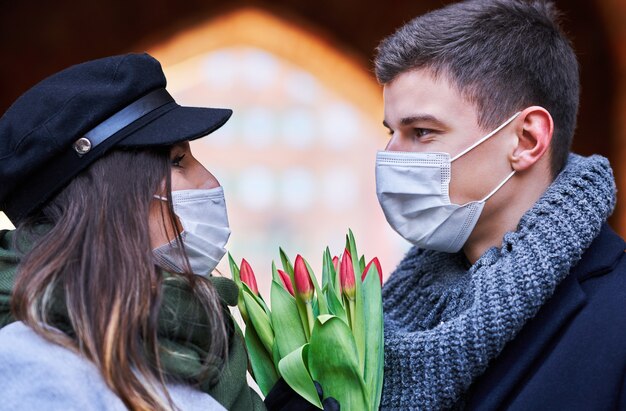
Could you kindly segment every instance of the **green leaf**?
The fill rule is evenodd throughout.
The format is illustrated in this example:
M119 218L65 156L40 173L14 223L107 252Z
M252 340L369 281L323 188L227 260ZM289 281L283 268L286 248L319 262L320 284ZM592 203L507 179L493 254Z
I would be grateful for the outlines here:
M361 373L364 373L365 365L365 356L366 334L365 302L362 294L362 284L359 280L355 281L357 290L354 303L355 311L354 317L353 332L358 354L359 362L361 369Z
M253 296L246 291L244 291L243 296L245 305L250 318L250 321L263 345L268 353L272 353L272 346L274 342L274 336L269 317L268 315L253 297Z
M284 271L289 275L292 283L295 287L295 283L293 266L290 260L282 248L279 248L279 252Z
M318 315L320 315L319 308L319 303L317 298L315 298L311 301L311 305L313 312L313 318L317 318Z
M332 266L332 259L330 259L330 264L328 264L330 256L330 252L328 246L323 253L322 276L322 288L324 291L327 287L328 283L333 281L334 273L329 269L333 267Z
M323 408L313 381L307 369L309 345L305 344L287 355L279 363L279 369L282 376L289 386L301 396L312 404L321 409ZM351 409L349 408L344 408L342 403L342 409Z
M293 266L291 262L286 254L282 248L279 248L279 252L284 271L289 275L293 285L295 288L295 282ZM308 324L307 315L306 305L303 300L299 296L297 292L295 297L299 315L301 320L302 324ZM305 326L305 334L308 343L310 336L310 331L308 326Z
M317 307L320 315L323 314L328 314L328 308L326 300L319 286L316 278L313 273L313 271L307 261L303 257L303 261L305 262L309 276L314 286L316 295L315 297L318 303Z
M310 337L310 330L308 324L307 304L304 302L297 292L295 298L299 316L302 325L303 325L307 342L309 341Z
M246 327L250 325L250 319L243 297L243 293L240 288L238 299L238 308L240 311L243 320L246 325Z
M239 269L230 252L228 254L228 258L231 272L233 280L239 285L241 282L239 274Z
M278 365L281 359L277 344L274 344L273 346L272 357L275 369L279 377L281 376L278 367Z
M228 258L232 277L239 289L238 298L238 307L240 311L242 317L247 326L249 323L249 316L247 312L243 298L243 284L240 278L239 273L239 269L232 256L229 251Z
M278 380L279 377L274 364L272 356L268 353L259 338L253 327L246 327L245 336L246 347L247 347L254 378L259 387L264 395L266 396Z
M282 281L279 274L278 273L277 268L274 261L272 261L272 280L277 282L282 285Z
M359 274L363 273L363 270L364 272L366 266L365 262L365 258L364 255L362 255L359 260Z
M343 320L348 324L348 319L346 310L342 302L342 300L337 297L337 294L333 287L332 282L329 282L327 288L324 292L328 303L329 312Z
M366 337L364 301L362 287L362 283L360 280L361 273L356 244L353 233L349 229L348 240L348 246L351 256L355 274L355 283L356 289L354 306L355 306L354 318L355 320L352 325L352 329L357 350L361 372L363 376L365 365L365 343Z
M337 298L340 300L341 296L340 283L338 270L335 270L332 260L332 256L328 247L327 247L324 254L323 264L324 270L328 271L329 277L329 284L332 284L334 290Z
M239 288L238 307L247 326L249 322L249 315L246 308L243 297L243 293L246 291L254 298L267 314L269 317L270 311L266 304L261 296L254 294L247 284L243 283L240 278L239 271L240 271L231 254L228 252L229 263L233 279Z
M268 316L272 315L271 314L270 310L261 296L254 293L247 284L241 282L241 288L243 292L247 292L258 304L265 311Z
M366 326L365 361L364 380L366 385L369 389L369 402L373 405L373 409L378 409L380 405L384 371L383 367L384 361L383 322L383 314L381 289L378 271L376 266L372 263L363 283L363 292L364 314L367 319Z
M283 357L297 348L307 343L306 334L303 327L308 327L307 324L303 324L300 318L295 298L288 292L277 282L273 281L271 285L271 293L272 315L271 319L275 337L275 344L278 348L280 356Z
M360 267L357 249L356 244L353 233L349 228L349 233L347 237L347 241L348 245L347 247L350 253L352 259L355 275L355 276L363 271L358 269ZM359 281L354 281L357 282Z
M311 377L322 385L324 397L333 397L339 402L342 410L371 410L368 399L369 395L361 374L354 339L348 326L339 317L328 315L321 315L316 321L309 346L308 364Z

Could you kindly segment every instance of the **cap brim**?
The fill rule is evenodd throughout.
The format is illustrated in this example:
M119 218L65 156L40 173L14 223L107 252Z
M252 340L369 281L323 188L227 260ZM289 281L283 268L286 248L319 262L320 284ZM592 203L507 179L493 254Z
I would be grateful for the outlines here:
M185 107L176 105L173 109L156 118L118 142L115 146L128 147L136 147L169 145L188 140L193 140L208 135L223 126L232 115L232 110L228 109L216 108Z

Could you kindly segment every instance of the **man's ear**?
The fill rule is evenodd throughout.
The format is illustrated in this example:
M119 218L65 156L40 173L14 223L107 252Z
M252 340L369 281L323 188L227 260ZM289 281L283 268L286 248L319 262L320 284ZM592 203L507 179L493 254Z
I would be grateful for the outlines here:
M517 144L514 148L510 156L510 161L513 168L517 171L525 170L533 165L546 154L550 145L553 133L554 126L552 117L548 111L542 107L538 106L532 106L523 110L515 122L516 124Z

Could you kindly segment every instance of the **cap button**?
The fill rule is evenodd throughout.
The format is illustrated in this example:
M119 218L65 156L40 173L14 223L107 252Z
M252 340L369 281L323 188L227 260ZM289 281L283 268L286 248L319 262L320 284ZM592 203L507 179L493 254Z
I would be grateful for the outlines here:
M87 138L86 137L82 137L75 142L73 146L74 150L79 154L77 155L81 156L86 154L91 150L92 146L91 141Z

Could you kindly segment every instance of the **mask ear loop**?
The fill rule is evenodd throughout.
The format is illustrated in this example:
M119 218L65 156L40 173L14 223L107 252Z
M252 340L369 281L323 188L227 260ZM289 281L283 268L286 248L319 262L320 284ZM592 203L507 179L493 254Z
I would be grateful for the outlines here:
M505 184L511 179L516 172L514 169L502 182L485 197L481 200L481 202L485 202L490 198Z
M506 121L494 130L460 153L450 160L452 162L459 158L473 149L488 139L501 130L514 120L521 112L517 112L511 117Z
M513 121L522 112L517 112L502 124L494 130L460 153L449 161L452 162L459 158L481 144L488 139L501 130ZM486 202L490 198L505 184L512 178L516 171L514 169L502 182L481 200L481 202Z

